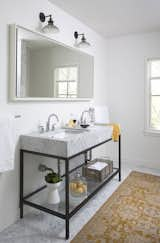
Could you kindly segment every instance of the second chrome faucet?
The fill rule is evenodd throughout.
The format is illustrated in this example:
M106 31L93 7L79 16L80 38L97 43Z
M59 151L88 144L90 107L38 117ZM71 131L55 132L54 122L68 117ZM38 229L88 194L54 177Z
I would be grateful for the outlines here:
M53 131L55 129L55 125L59 122L59 120L58 116L54 113L53 113L49 115L46 126L46 130L47 132L51 130ZM51 123L51 119L54 118L56 119L56 124L54 121L54 124L53 122L51 127Z

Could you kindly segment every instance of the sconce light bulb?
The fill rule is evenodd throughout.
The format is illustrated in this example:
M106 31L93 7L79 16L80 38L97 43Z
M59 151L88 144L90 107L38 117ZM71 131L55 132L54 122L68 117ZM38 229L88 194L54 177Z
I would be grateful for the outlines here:
M42 30L44 33L57 33L59 32L59 28L55 25L53 19L52 20L52 16L51 14L46 16L45 14L41 12L39 15L39 18L41 22L45 22L46 18L49 18L48 23L48 24L43 27Z

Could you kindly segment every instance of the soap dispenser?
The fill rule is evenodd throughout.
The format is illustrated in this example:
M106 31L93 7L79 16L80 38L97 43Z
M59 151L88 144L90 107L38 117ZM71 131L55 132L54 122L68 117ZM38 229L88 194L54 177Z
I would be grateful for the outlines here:
M93 126L94 126L95 122L95 108L94 107L90 107L89 109L90 121L90 125Z

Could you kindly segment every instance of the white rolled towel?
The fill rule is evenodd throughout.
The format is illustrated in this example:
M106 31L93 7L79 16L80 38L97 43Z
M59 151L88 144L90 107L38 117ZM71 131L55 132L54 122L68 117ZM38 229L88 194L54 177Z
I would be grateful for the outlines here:
M14 163L15 145L15 132L14 121L14 117L6 115L5 116L1 115L0 116L0 173L3 172L14 169Z

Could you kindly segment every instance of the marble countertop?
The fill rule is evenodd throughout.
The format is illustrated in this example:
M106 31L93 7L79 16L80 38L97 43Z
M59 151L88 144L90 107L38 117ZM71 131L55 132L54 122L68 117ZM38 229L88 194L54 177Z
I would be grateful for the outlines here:
M24 150L26 150L53 155L68 158L74 155L79 153L84 150L96 145L112 137L112 127L110 126L95 126L83 130L82 132L80 131L70 132L64 129L58 129L54 131L40 134L41 133L35 132L20 136L20 148Z

